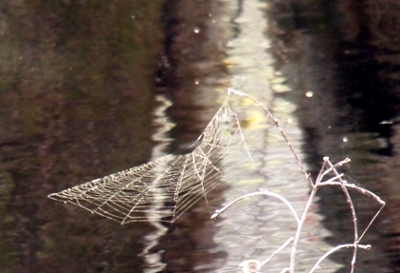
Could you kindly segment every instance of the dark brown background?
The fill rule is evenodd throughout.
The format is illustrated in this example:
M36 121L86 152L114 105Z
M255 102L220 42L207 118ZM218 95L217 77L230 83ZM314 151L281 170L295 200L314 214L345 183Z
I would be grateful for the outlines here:
M157 229L147 224L120 225L77 208L52 201L46 197L50 193L152 160L152 149L163 143L151 137L159 128L153 112L161 104L154 98L158 93L173 102L164 115L176 125L166 133L170 140L163 152L180 153L186 151L218 108L214 89L230 87L227 77L242 76L240 71L233 73L224 58L229 57L229 42L241 36L246 21L236 20L252 1L141 0L21 1L3 0L0 5L0 272L158 272L165 266L165 272L215 272L229 260L229 253L218 249L217 243L213 239L216 222L208 221L202 205L196 206L175 225L169 226L165 237L149 251L160 258L151 266L143 249L150 245L146 235ZM400 27L400 5L397 0L279 1L255 1L263 6L267 28L260 30L272 43L264 52L272 57L272 66L283 73L294 92L276 95L296 105L296 117L304 138L301 152L311 173L318 172L322 156L329 155L334 161L348 156L354 161L346 170L355 182L379 194L389 204L364 240L374 246L370 252L362 254L356 272L398 272L399 266L399 133ZM333 246L350 238L351 232L344 200L336 190L329 189L321 192L319 206L322 223L333 235L323 239ZM354 196L360 207L359 219L362 226L375 207L359 196ZM349 253L334 255L333 260L339 264L349 263ZM217 208L223 201L216 192L212 200ZM310 89L315 93L312 100L306 99L303 94ZM252 251L252 244L242 240L243 245ZM241 54L239 64L249 57ZM349 142L337 141L345 137ZM348 272L347 268L336 272Z

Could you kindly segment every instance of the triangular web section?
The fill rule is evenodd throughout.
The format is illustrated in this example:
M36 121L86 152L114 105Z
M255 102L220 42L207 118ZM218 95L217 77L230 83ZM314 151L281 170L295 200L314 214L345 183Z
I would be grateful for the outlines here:
M230 172L237 167L233 162L243 163L243 157L250 161L244 138L237 115L232 111L227 101L225 101L198 139L198 146L190 153L183 155L169 155L139 166L135 167L113 174L49 195L52 199L76 205L95 213L123 224L131 222L156 221L172 222L176 219L201 199L206 197L207 193L217 186L225 178L225 173Z

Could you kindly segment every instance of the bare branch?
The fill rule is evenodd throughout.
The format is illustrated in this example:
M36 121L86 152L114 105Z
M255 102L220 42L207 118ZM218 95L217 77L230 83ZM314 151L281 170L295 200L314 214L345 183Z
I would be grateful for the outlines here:
M243 261L239 266L241 269L243 273L258 273L262 266L263 266L267 263L284 248L292 241L293 241L293 237L291 237L281 246L269 257L263 262L261 263L257 260L251 260ZM286 268L281 272L286 272L288 268Z
M329 165L327 162L329 161L329 157L324 157L323 159L324 161L323 166L322 166L319 174L316 180L316 184L322 183L321 182L325 175L333 171L334 168L343 166L345 164L351 161L349 158L345 158L345 159L339 162L332 166L328 166L330 167L328 168L326 168L327 163ZM325 167L326 169L324 172Z
M292 237L291 237L269 257L263 262L261 263L261 267L265 265L267 263L277 254L290 243L292 242L294 238Z
M297 249L297 246L299 242L302 228L305 222L306 217L309 210L313 202L314 198L316 195L318 188L313 185L311 193L306 205L299 223L296 232L294 241L292 247L290 261L290 273L294 273L295 267L295 261Z
M340 185L346 197L346 199L350 207L351 213L352 213L354 233L354 246L353 255L351 263L351 268L350 273L354 273L354 268L356 261L357 252L358 236L358 231L357 218L354 205L350 195L345 185L345 183L340 176L335 167L329 160L329 158L325 157L324 159L332 169L333 173L337 176L340 182Z
M328 180L324 181L320 184L317 186L320 186L322 184L333 182L337 179L342 177L345 175L342 173L340 174L339 175L332 178ZM346 183L344 180L342 181ZM337 183L341 184L340 182Z
M337 246L329 251L325 254L318 260L314 266L310 271L309 273L311 273L315 271L319 266L320 263L327 257L331 254L339 250L339 249L346 248L354 247L354 244L343 244L345 245L341 245ZM357 247L362 249L369 250L371 247L371 245L363 245L357 244Z
M256 192L244 195L236 199L228 204L222 208L215 211L215 213L211 216L211 220L216 218L227 209L231 206L240 201L246 198L255 196L256 195L263 195L272 196L280 200L287 205L287 206L291 211L298 225L299 223L299 218L295 210L288 200L281 196L281 195L265 190L261 192Z
M275 125L279 130L285 141L289 147L297 162L300 167L301 170L305 176L305 177L309 182L312 187L313 183L313 182L310 175L305 169L299 157L294 148L291 144L289 140L281 127L280 128L279 122L271 113L269 110L254 98L247 94L231 88L228 88L228 95L233 94L234 94L245 97L251 100L256 104L262 109L264 110L267 115L267 116Z
M370 191L353 184L348 184L347 182L344 186L348 188L354 189L363 194L364 195L372 197L373 199L381 205L379 209L375 214L373 218L372 218L367 226L364 230L361 236L359 236L358 241L359 243L363 237L372 224L380 213L386 204L381 198L374 193ZM330 182L326 181L322 183L318 186L339 186L343 185L339 182L330 181L332 182Z

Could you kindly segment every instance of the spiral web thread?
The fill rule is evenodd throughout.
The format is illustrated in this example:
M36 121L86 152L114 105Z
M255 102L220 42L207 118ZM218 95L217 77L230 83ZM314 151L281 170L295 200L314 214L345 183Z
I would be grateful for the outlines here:
M203 198L208 202L206 195L224 179L227 173L232 174L238 166L237 162L243 162L243 158L250 159L243 152L247 152L249 156L237 115L231 109L226 100L201 134L197 141L198 146L190 153L182 155L168 155L151 162L113 174L49 195L51 199L73 204L105 217L124 224L131 222L158 221L173 222L198 201Z

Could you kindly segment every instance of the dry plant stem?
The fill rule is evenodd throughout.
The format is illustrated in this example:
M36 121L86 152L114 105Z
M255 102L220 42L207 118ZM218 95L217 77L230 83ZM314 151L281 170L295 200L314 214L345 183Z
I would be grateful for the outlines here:
M280 126L278 120L274 118L270 111L266 108L254 98L242 92L229 88L228 90L228 94L236 94L250 99L260 107L266 112L268 118L271 119L278 129L292 152L296 160L302 171L309 183L312 190L310 197L307 203L301 219L298 223L298 227L296 233L293 245L292 246L290 266L290 273L294 273L295 255L300 236L300 233L305 221L307 213L311 205L316 194L317 189L312 180L311 177L306 171L299 157L295 151L289 140L284 132ZM298 218L296 216L296 221Z
M336 179L340 177L340 178L344 176L344 174L340 174L339 176L336 176L328 180L323 182L323 183L318 184L318 186L322 186L321 185L326 183L335 182ZM340 182L338 182L339 184L340 186Z
M324 162L322 166L319 174L316 180L316 184L320 184L325 175L333 171L334 168L340 167L347 163L351 161L349 158L345 158L345 159L337 163L331 167L327 167L326 165L328 164L324 156Z
M306 217L309 210L312 204L318 188L313 185L312 188L309 199L308 200L306 205L299 223L296 232L294 241L292 245L291 255L290 260L290 273L294 273L295 262L297 246L299 241L302 228L305 222Z
M257 260L251 260L243 261L239 266L242 270L243 273L247 273L256 272L258 273L262 266L263 266L267 263L277 254L291 242L293 241L293 237L291 237L281 246L263 262L261 263Z
M354 205L350 195L345 185L345 181L340 177L339 174L333 164L330 162L328 157L324 157L324 159L332 169L333 173L337 176L341 185L340 185L346 197L346 199L350 207L351 213L352 213L354 233L354 244L353 255L351 263L351 268L350 273L353 273L356 261L357 252L358 248L357 245L359 240L358 237L358 229L357 218Z
M236 90L231 88L228 88L228 95L232 94L231 93L245 97L251 100L266 112L267 116L276 126L279 130L285 141L289 147L293 154L296 160L307 180L309 181L310 185L313 185L313 182L310 176L305 169L299 157L295 151L289 140L283 130L280 126L278 120L272 115L270 111L254 98L247 94Z
M375 199L381 206L362 233L363 234L359 236L358 242L360 242L363 237L372 224L380 213L386 204L381 198L372 192L353 184L347 184L346 182L345 187L349 188L354 189L367 196L369 196ZM342 184L343 183L332 181L325 181L318 186L341 186Z
M256 192L244 195L236 199L228 204L222 208L215 211L215 212L211 217L211 219L215 219L217 217L227 209L234 204L246 198L255 196L256 195L263 195L272 196L277 198L287 205L288 207L291 211L298 225L300 221L298 216L295 210L291 204L285 198L278 194L265 190L261 192Z
M337 246L329 251L325 254L318 260L314 266L309 272L310 273L314 272L318 267L321 262L327 257L331 254L335 252L340 249L345 248L354 247L354 244L343 244L345 245L341 245ZM371 247L371 245L363 245L357 244L357 247L362 249L369 250Z
M292 237L291 237L269 257L263 262L261 263L261 267L265 265L267 263L277 254L291 242L292 242L294 238Z
M292 247L290 265L290 269L285 269L281 272L287 272L294 273L295 257L301 231L310 207L316 195L317 190L320 186L331 185L339 185L346 197L346 200L349 205L352 214L354 234L354 240L353 244L344 245L336 247L321 258L313 268L312 272L316 269L320 262L326 257L332 253L344 247L354 247L350 273L354 272L358 247L363 248L367 248L368 246L359 245L359 242L385 205L385 202L371 192L351 184L342 179L343 174L339 174L335 168L345 164L351 160L348 158L334 165L330 162L328 157L324 157L324 162L316 180L315 185L314 183L302 164L300 159L279 124L278 120L274 118L267 108L266 108L254 98L242 92L229 88L228 91L228 95L233 94L239 95L248 98L264 110L268 117L277 127L289 147L302 171L309 183L312 190L310 196L300 220L298 220L298 215L294 212L295 217L298 223L298 226ZM381 204L381 207L372 219L360 237L358 235L358 231L357 218L354 205L350 195L348 191L347 187L354 188L364 194L371 196ZM264 194L261 192L250 194L243 196L232 202L225 207L215 213L212 218L216 217L230 206L242 199L257 194ZM325 175L332 172L335 176L324 182L322 181ZM292 206L288 203L288 207L292 210ZM282 199L278 197L286 203L286 199Z
M326 156L324 162L317 178L315 184L311 183L311 191L310 196L304 210L297 229L294 241L292 246L290 266L290 273L294 273L295 261L298 243L300 238L300 234L307 216L309 209L313 202L317 192L320 185L322 185L322 180L325 175L334 170L335 176L333 179L340 179L344 175L337 173L335 166L341 166L351 160L347 158L346 159L334 165L331 164ZM341 186L345 183L342 181L343 183L340 183ZM327 181L331 181L331 179Z

